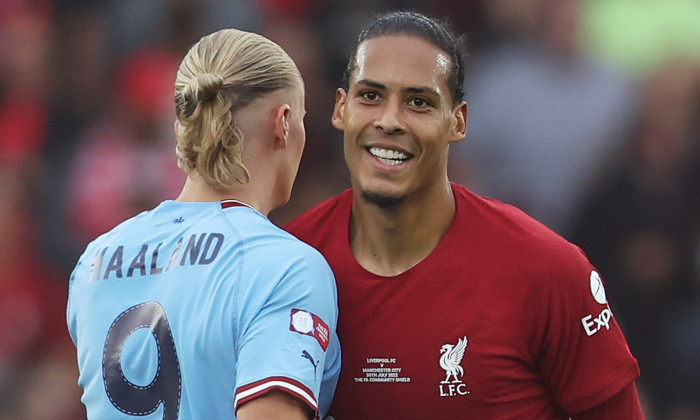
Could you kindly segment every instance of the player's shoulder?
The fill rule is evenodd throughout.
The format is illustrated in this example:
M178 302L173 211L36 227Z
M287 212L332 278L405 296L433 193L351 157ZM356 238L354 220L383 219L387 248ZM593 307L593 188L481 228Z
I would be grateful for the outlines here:
M352 189L348 189L335 196L325 200L305 211L288 223L283 226L284 230L296 235L306 236L305 234L314 232L324 228L334 228L334 226L319 222L347 216L349 217L353 194Z
M495 199L479 195L469 190L465 187L453 184L453 188L462 217L468 219L469 225L484 242L491 245L502 253L510 252L512 257L519 255L525 258L531 258L536 260L547 259L551 265L558 261L567 264L574 260L586 261L586 258L580 248L541 222L537 220L518 207Z
M296 236L280 227L273 225L271 229L274 231L274 237L269 238L274 240L276 248L281 252L291 254L304 254L304 255L317 253L317 251L312 247L298 238Z
M240 236L239 240L250 257L259 257L263 261L267 261L271 264L283 261L296 264L308 265L327 265L326 261L317 250L290 233L273 223L268 219L262 216L255 219L254 215L247 223L235 223L234 228Z
M91 249L104 247L109 244L115 241L129 232L133 229L140 231L140 228L134 228L134 226L139 224L147 215L150 211L144 211L121 222L106 232L99 235L89 243L86 247L84 254L88 254Z
M255 279L264 279L269 284L278 284L281 290L289 290L290 286L299 292L303 290L315 290L319 293L329 287L334 287L332 270L328 262L319 251L301 240L270 222L265 228L244 237L238 248L242 250L248 275L242 280L251 288L260 289L260 281Z
M326 259L317 249L288 232L278 227L280 238L278 251L280 256L294 260L303 265L314 266L320 267L324 269L329 267Z

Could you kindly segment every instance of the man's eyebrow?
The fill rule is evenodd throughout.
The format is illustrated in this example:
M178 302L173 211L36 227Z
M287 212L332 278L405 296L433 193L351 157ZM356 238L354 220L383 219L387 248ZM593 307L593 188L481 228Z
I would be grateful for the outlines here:
M408 87L404 89L404 92L411 94L427 94L431 95L440 96L439 92L437 92L434 88L427 86L417 86L413 87ZM366 85L374 88L380 90L385 90L386 86L376 81L369 79L357 80L356 85Z
M357 80L356 84L363 84L378 89L386 89L386 86L380 83L370 79L363 79L358 81Z
M426 94L426 93L431 95L440 96L440 94L434 89L430 87L426 86L419 86L417 87L409 87L404 90L407 92L413 94Z

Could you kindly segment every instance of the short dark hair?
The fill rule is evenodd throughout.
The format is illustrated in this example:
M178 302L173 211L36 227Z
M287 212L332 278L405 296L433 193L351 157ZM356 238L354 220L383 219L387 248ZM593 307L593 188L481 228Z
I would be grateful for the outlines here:
M449 55L452 63L448 81L454 104L462 102L464 94L464 59L466 55L465 46L465 36L459 36L454 33L451 25L448 21L430 17L420 13L411 11L397 11L379 16L361 31L355 42L344 73L342 82L346 92L349 88L349 82L356 65L357 51L360 44L366 40L385 35L407 34L414 35L438 47Z

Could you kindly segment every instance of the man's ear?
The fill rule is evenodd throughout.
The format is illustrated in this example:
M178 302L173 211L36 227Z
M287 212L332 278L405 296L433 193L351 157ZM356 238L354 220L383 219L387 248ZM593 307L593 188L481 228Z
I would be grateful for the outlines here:
M468 110L468 106L465 102L461 102L454 110L452 115L454 120L454 124L450 141L451 143L460 141L464 139L466 135L467 130Z
M336 91L336 95L334 108L331 121L334 127L339 130L345 130L344 120L344 116L345 106L347 98L347 92L342 88L338 88Z
M274 126L275 148L286 148L290 128L289 123L289 119L291 115L291 108L289 104L282 104L277 107L274 112Z

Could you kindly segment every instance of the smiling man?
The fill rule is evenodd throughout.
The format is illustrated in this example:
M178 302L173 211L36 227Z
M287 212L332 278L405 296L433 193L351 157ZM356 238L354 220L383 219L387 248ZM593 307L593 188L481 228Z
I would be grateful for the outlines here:
M639 368L607 303L601 278L579 249L511 205L481 197L447 179L448 146L465 138L467 127L467 108L462 91L464 68L460 43L444 23L417 13L395 12L378 18L360 33L346 70L343 88L337 89L332 124L344 133L344 150L353 188L315 207L288 224L285 228L321 251L333 268L338 286L340 312L338 330L344 353L340 381L330 413L336 420L374 418L390 419L461 418L488 419L640 419L642 415L634 381L639 376ZM600 317L605 318L604 327L592 327Z
M382 209L390 209L408 200L412 202L423 201L426 197L434 197L441 204L452 208L452 198L444 195L446 183L437 183L447 162L447 144L463 140L466 130L467 107L465 103L454 103L446 81L451 71L449 55L419 37L409 37L399 34L379 37L358 46L355 59L356 70L348 89L338 89L333 121L335 127L345 132L344 150L348 166L352 169L352 186L368 204L376 204ZM437 226L444 230L445 226Z

